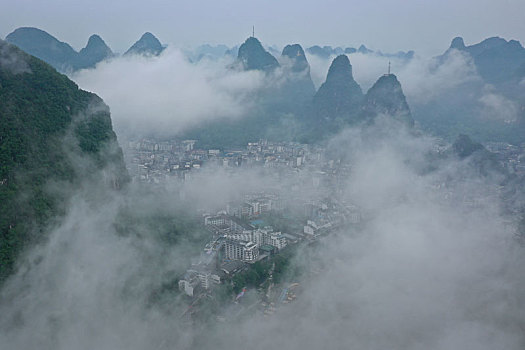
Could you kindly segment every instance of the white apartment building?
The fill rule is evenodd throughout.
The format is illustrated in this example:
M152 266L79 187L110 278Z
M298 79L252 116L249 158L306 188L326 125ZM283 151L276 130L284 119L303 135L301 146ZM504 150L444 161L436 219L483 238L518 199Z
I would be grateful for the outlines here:
M227 238L234 241L238 241L253 242L258 248L263 245L270 245L280 249L284 248L287 244L286 236L285 238L281 232L274 232L272 228L267 227L253 231L246 231L241 234L233 234L227 235Z
M238 241L231 239L226 241L224 246L226 258L232 260L239 260L247 262L251 262L256 261L259 255L258 247L255 243L248 241Z

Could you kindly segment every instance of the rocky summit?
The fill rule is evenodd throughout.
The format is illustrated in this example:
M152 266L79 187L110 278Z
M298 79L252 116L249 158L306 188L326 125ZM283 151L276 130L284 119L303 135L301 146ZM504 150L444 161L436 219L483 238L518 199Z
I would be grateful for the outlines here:
M6 41L16 46L25 52L38 58L48 63L58 70L62 72L74 69L77 53L69 44L60 41L53 36L44 31L37 28L29 27L23 27L15 30L6 37Z
M290 45L286 45L282 52L282 57L285 57L290 60L292 64L290 69L294 72L302 72L308 69L309 74L309 65L304 52L303 48L298 44L294 44Z
M109 48L101 37L95 34L89 38L86 48L81 49L78 55L77 62L77 68L90 68L94 67L97 63L112 57L114 52Z
M315 93L315 87L311 78L310 71L310 66L305 55L303 48L298 44L291 45L287 45L282 52L281 59L286 81L282 89L284 93L283 96L291 103L297 105L291 110L298 110L298 105L304 106L309 102L310 102Z
M348 58L346 55L340 55L334 59L329 69L326 80L321 86L314 97L313 101L315 117L316 120L332 121L339 120L343 122L352 124L357 121L355 118L359 109L363 96L362 90L358 84L354 79L352 73L352 67Z
M361 118L370 122L379 115L387 115L404 123L409 126L413 126L414 122L412 115L401 86L397 78L394 74L385 74L377 80L377 81L368 91L364 98L361 110Z
M17 29L6 37L6 41L16 46L29 54L41 59L52 66L59 71L65 73L87 68L92 68L98 63L113 56L113 51L109 48L101 37L95 34L90 37L85 48L77 52L67 43L59 41L58 39L46 32L37 28L27 27L23 27Z
M238 61L242 66L243 70L259 70L268 72L273 70L279 66L277 59L264 49L259 40L254 37L250 37L240 46L237 57Z
M132 45L125 53L124 55L131 55L135 54L136 55L157 56L162 52L164 48L159 40L150 32L145 32L139 40Z

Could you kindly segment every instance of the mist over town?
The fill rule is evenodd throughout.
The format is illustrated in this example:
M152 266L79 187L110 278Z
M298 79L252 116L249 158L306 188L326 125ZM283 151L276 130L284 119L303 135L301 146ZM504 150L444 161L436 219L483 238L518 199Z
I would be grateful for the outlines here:
M465 1L423 5L415 1L374 3L239 3L172 4L132 2L62 4L54 0L44 5L35 1L3 3L0 28L0 345L6 349L333 349L523 349L525 345L525 55L521 2Z

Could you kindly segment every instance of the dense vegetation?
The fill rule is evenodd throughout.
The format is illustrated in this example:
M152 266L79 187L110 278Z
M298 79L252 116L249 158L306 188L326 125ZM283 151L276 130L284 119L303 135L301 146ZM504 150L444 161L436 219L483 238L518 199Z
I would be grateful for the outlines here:
M111 163L114 171L109 178L116 187L126 181L127 177L120 149L116 145L116 136L112 130L109 110L102 100L92 93L80 90L76 84L47 64L34 57L29 56L10 44L0 41L0 234L0 281L13 272L16 257L30 243L42 237L45 226L53 218L64 212L68 189L73 187L90 174ZM62 191L50 191L50 183L60 184ZM77 165L77 159L84 159L82 168Z
M235 275L232 279L233 292L238 293L245 287L253 288L259 286L268 280L271 274L273 282L277 284L283 282L285 278L292 280L300 276L301 271L297 266L292 263L293 258L296 252L296 247L287 247L274 256L269 260L258 261L252 265L246 270Z

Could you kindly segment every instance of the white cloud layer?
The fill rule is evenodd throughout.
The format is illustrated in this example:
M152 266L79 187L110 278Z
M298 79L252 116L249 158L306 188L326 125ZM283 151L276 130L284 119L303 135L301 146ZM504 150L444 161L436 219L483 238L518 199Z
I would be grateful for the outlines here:
M331 148L347 150L346 157L352 166L352 173L342 182L343 198L363 209L365 220L361 228L347 227L323 240L309 257L298 254L296 265L315 271L302 282L303 292L293 304L279 308L273 316L266 318L252 309L241 320L189 324L181 316L185 308L180 306L177 297L152 307L148 301L152 286L159 286L174 267L184 265L189 246L183 242L168 249L146 231L138 237L123 237L116 234L114 224L118 206L133 202L140 213L168 212L181 201L168 186L163 199L130 191L102 203L85 201L82 193L75 196L66 218L60 226L51 230L49 240L29 253L25 260L28 265L9 281L0 294L0 342L9 349L235 349L249 346L255 349L281 348L290 349L415 349L444 350L465 348L522 350L525 344L524 323L525 255L521 246L513 239L513 228L500 213L500 201L495 194L498 183L490 177L480 177L466 160L450 159L435 163L439 168L431 173L424 170L434 139L415 136L385 118L366 131L350 129L331 141ZM216 201L261 183L280 185L279 181L256 172L248 173L249 179L237 181L227 173L212 172L188 184L192 200L209 202L203 192ZM220 185L221 191L215 198L211 184ZM296 178L288 178L289 184L298 183Z
M173 135L189 127L194 126L201 122L218 118L235 118L245 113L250 104L248 96L262 84L262 74L258 72L240 72L227 69L229 62L226 58L218 61L203 60L195 64L190 63L178 49L167 49L158 57L126 56L99 63L95 69L84 70L77 73L72 77L81 88L98 93L111 108L113 120L117 133L139 131L143 134L151 133L169 135Z

